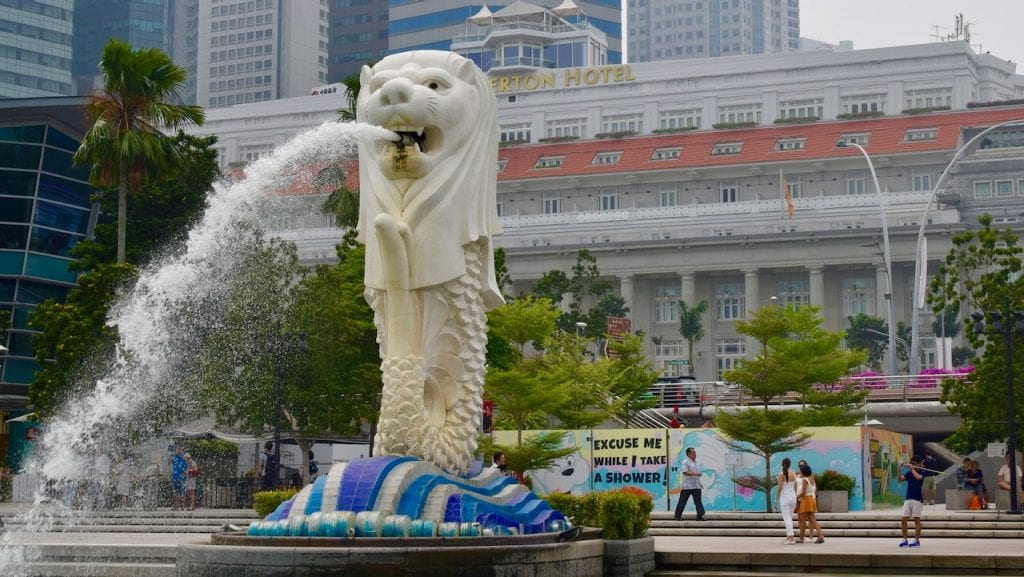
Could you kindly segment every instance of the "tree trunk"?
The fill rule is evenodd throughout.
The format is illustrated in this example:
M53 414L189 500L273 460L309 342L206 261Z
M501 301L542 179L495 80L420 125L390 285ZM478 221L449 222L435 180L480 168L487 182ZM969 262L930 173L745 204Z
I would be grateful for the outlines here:
M127 163L122 161L119 173L118 194L117 235L116 260L118 264L124 264L126 260L126 212L128 192L128 186Z
M764 486L766 501L766 512L771 514L772 510L771 487L770 488L771 477L770 462L771 454L765 454L765 471Z
M688 347L689 372L689 376L694 377L695 375L695 364L693 358L693 352L694 344L692 340L687 339Z

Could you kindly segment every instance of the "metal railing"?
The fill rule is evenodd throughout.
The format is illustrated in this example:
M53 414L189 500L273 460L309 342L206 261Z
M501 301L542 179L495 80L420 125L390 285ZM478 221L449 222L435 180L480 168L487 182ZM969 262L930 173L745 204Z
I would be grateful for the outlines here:
M945 374L848 377L833 385L817 385L816 390L823 391L837 390L847 384L852 384L855 388L868 391L867 402L915 401L938 401L941 395L943 379L964 379L964 373L949 373ZM666 409L714 405L719 406L759 405L762 400L749 396L739 385L722 381L707 382L659 383L650 387L649 392L657 402L656 408ZM804 398L795 392L771 398L770 404L801 404Z

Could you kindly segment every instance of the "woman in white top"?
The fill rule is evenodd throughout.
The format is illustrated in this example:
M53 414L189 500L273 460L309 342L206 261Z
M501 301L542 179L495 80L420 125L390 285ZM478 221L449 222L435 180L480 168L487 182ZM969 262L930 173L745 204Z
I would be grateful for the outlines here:
M784 544L790 545L795 544L793 524L793 515L796 504L796 496L795 489L796 475L789 469L791 462L789 458L782 459L782 471L778 476L776 487L776 501L784 522L786 531L786 537Z

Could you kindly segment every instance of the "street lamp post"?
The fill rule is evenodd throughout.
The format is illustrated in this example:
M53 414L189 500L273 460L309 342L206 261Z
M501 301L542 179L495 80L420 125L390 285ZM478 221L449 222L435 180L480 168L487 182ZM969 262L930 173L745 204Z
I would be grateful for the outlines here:
M306 335L303 331L297 335L283 333L281 321L277 321L275 332L265 335L263 339L253 335L252 353L264 352L272 355L274 362L274 454L277 469L274 473L276 480L279 484L281 477L281 461L280 454L281 432L280 427L283 409L282 405L281 390L284 377L284 365L281 358L285 355L308 350Z
M974 330L976 334L1000 334L1003 338L1005 347L1006 365L1007 413L1008 437L1007 448L1009 452L1010 498L1009 514L1021 514L1017 494L1018 486L1016 456L1016 439L1013 360L1013 347L1014 335L1018 333L1024 333L1024 312L1018 311L1011 311L1009 295L1004 302L1004 311L988 311L990 322L986 325L984 321L986 315L980 312L971 313L971 317L974 321Z
M920 336L920 318L919 311L924 305L925 287L923 282L923 276L926 272L926 258L924 246L925 232L928 213L941 187L949 175L952 167L973 144L989 133L1005 126L1024 123L1024 118L999 123L980 132L959 148L938 178L930 194L920 221L915 253L914 287L915 287L911 318L911 333L910 374L915 375L920 372L921 341Z
M875 169L869 155L861 145L851 142L841 142L839 147L853 147L859 150L866 160L878 196L881 213L881 223L883 238L883 258L886 271L886 289L884 295L887 307L888 355L887 370L889 375L893 376L897 374L896 363L896 346L895 341L896 333L893 309L892 288L893 279L892 274L890 246L885 206L882 200L882 193ZM906 387L904 387L904 402L906 399Z

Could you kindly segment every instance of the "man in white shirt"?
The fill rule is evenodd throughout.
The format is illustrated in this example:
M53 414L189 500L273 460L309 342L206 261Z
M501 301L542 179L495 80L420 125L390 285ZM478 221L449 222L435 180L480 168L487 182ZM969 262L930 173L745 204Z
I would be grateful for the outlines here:
M703 521L705 513L701 497L701 467L696 461L696 453L693 447L685 449L687 458L683 461L680 476L681 494L674 513L675 520L681 520L682 513L688 500L693 497L697 515L697 521Z
M1004 457L1004 465L999 470L997 474L997 483L998 487L1005 490L1009 490L1011 485L1010 474L1010 469L1009 465L1010 461L1010 456L1008 452ZM1016 480L1019 488L1023 483L1021 467L1017 464L1016 469Z

